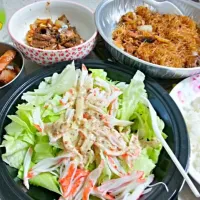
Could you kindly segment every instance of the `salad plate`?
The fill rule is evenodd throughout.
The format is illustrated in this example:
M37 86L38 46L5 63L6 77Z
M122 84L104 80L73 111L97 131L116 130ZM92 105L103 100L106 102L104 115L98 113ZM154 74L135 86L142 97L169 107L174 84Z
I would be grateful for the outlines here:
M139 71L130 71L124 66L109 62L90 60L81 60L74 63L64 62L40 70L28 76L14 88L2 99L0 115L1 119L0 126L1 139L0 158L0 199L41 199L45 200L62 199L67 199L69 194L71 199L121 199L126 198L130 199L153 200L159 200L174 199L182 187L183 179L179 172L155 136L152 126L148 108L143 105L143 99L149 100L158 115L157 122L160 130L179 161L186 170L189 156L189 142L186 127L181 114L176 105L166 91L159 86L156 82ZM81 138L88 143L79 145L79 141ZM75 187L76 182L80 187ZM80 181L80 186L76 181Z
M200 123L199 125L200 115L200 75L198 74L196 75L195 75L185 79L176 85L172 90L170 94L173 99L179 108L185 120L187 126L191 147L191 155L189 163L189 172L190 174L196 182L200 184L200 153L199 144L200 138L199 129Z

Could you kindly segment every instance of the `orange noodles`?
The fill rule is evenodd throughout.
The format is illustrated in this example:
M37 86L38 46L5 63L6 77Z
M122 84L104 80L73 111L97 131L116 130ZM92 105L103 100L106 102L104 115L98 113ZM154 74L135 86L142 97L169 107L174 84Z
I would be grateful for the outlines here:
M113 38L115 45L124 50L130 54L146 61L156 64L173 67L180 68L188 68L195 67L200 65L200 30L195 22L190 17L186 16L182 16L167 14L162 15L156 12L152 12L146 7L142 6L137 7L136 12L129 12L122 16L119 22L117 28L113 32Z

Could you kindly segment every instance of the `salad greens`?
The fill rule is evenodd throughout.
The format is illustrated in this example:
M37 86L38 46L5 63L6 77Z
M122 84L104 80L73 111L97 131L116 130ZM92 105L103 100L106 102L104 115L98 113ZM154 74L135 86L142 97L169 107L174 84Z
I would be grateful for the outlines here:
M17 111L15 115L8 115L12 122L5 127L6 133L1 147L5 147L6 153L2 155L2 159L10 166L18 169L18 177L24 181L24 185L29 189L29 183L38 186L45 188L61 195L61 199L87 200L92 199L120 200L124 199L131 200L138 199L140 195L147 192L148 188L154 177L152 171L155 167L158 160L162 145L156 137L152 125L152 121L149 109L142 101L143 97L147 98L144 82L145 77L142 72L137 71L129 84L122 82L111 81L104 70L100 69L90 69L91 75L83 64L82 71L79 69L75 70L74 63L70 63L60 74L54 73L52 77L48 77L40 83L38 89L24 93L22 98L25 102L17 106ZM161 133L163 130L164 124L158 116L156 120ZM167 137L164 133L162 137Z

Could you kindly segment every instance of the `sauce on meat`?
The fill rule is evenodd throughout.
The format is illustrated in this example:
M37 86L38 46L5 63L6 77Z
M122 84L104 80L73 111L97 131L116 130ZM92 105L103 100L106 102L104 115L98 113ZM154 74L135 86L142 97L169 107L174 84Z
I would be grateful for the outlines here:
M30 29L27 34L26 37L27 42L30 46L41 49L50 50L58 50L70 48L79 45L84 42L84 41L78 33L76 29L76 28L71 26L69 20L65 17L67 16L63 15L60 17L53 23L51 19L38 19L34 22L35 23L30 25Z
M12 50L7 50L4 54L0 56L0 87L8 83L14 79L20 71L20 69L13 61L16 56L16 51Z

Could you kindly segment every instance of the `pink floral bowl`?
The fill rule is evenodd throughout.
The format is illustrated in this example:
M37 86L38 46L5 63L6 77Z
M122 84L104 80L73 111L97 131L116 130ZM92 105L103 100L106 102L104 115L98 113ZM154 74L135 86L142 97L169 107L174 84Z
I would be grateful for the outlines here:
M49 4L47 1L42 1L35 3L29 5L22 8L15 13L11 18L8 24L8 30L12 40L18 50L22 52L26 58L31 60L41 65L48 65L59 62L80 59L86 57L93 49L95 47L96 41L97 32L94 20L93 12L89 9L79 4L72 2L68 1L56 0L51 0ZM84 43L74 47L66 49L60 50L45 50L31 47L27 44L26 39L26 35L29 29L29 25L33 23L37 18L50 18L54 21L63 14L65 14L69 20L72 26L75 26L77 30L80 35L85 41Z

